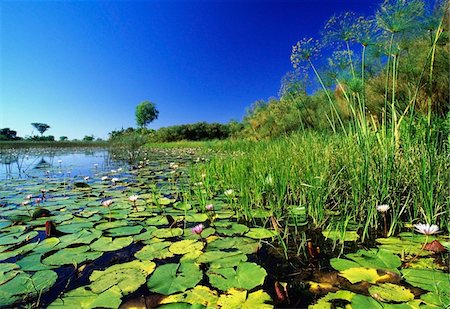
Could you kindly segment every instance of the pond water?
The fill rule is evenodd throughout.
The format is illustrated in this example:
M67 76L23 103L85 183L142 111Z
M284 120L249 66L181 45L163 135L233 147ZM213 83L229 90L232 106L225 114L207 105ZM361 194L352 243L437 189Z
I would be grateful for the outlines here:
M91 177L98 173L118 168L124 164L122 162L114 161L108 150L99 148L63 148L57 149L53 148L51 149L0 149L0 180L8 179L46 177Z

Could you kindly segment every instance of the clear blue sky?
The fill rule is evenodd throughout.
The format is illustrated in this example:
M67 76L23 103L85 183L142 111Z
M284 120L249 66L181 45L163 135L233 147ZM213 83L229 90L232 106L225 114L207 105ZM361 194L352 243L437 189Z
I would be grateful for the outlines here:
M0 5L1 32L0 36L1 54L0 128L8 127L17 131L19 136L29 135L33 132L32 122L43 122L52 126L46 133L57 137L64 135L71 139L93 134L104 139L111 130L135 126L134 110L137 104L145 100L155 102L160 112L159 119L150 124L150 128L202 121L225 123L232 119L241 120L247 107L255 101L277 95L281 77L291 69L290 56L292 45L304 37L317 36L331 14L352 10L360 14L373 14L381 0L360 0L234 1L230 0L214 1L31 1L1 0Z

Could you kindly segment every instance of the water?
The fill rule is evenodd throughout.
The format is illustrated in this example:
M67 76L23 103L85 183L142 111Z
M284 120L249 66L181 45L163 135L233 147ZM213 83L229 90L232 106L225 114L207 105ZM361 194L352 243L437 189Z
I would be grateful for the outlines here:
M45 149L0 149L0 180L50 177L54 178L73 177L91 177L98 173L108 171L123 166L123 163L114 161L108 150L99 148L50 148Z

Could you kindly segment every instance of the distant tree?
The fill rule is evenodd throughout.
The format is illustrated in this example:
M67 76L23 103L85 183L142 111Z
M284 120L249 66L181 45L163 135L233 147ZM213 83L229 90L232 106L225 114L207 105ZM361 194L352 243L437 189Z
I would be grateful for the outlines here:
M17 136L17 132L8 128L2 128L4 129L0 129L0 140L8 141L13 140L19 139Z
M87 136L88 135L84 136L83 141L89 141L89 142L94 140L94 136L93 135Z
M156 108L155 104L151 102L147 101L144 101L137 105L135 114L137 126L141 128L144 128L150 123L158 118L159 112Z
M36 130L38 130L40 132L41 136L42 136L44 132L50 128L50 126L44 123L31 123L32 126L36 128Z
M59 139L61 141L67 141L68 139L68 137L66 136L60 136Z

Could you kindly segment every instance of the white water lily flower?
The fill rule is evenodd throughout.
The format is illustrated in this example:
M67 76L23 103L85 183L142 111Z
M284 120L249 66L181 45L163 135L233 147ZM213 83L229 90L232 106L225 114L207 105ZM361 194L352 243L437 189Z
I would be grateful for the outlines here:
M133 202L137 201L138 197L138 195L132 195L129 197L129 201Z
M381 213L384 213L387 212L390 208L391 207L385 204L381 205L376 206L377 211Z
M440 232L439 227L436 225L425 224L419 223L420 224L415 224L414 226L417 232L418 232L425 235L429 235L436 234Z

